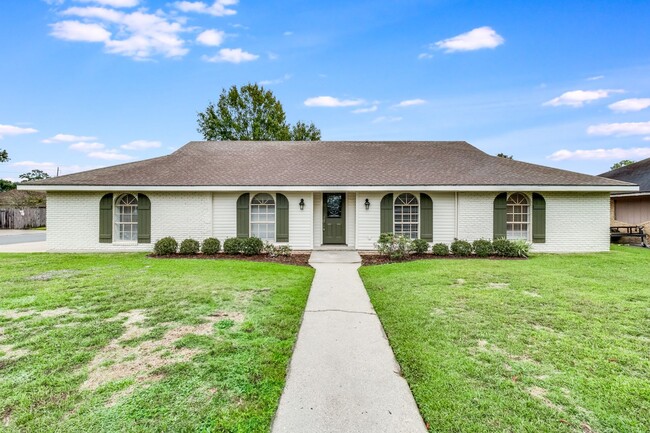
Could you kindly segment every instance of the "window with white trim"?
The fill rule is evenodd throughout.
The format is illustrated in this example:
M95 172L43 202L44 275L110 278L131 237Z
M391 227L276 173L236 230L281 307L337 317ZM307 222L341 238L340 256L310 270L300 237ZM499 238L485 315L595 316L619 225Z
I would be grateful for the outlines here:
M529 201L525 194L519 193L512 193L507 200L507 217L506 221L507 239L528 239L529 223Z
M115 235L117 241L132 241L137 242L138 238L138 217L137 210L138 202L137 197L132 194L125 194L117 197L115 208Z
M260 238L264 241L274 242L276 233L275 226L276 213L275 210L275 199L269 194L265 193L261 193L254 196L251 201L250 213L251 229L251 236Z
M397 236L401 235L411 239L417 239L419 230L419 204L417 199L413 194L407 193L402 193L395 199L394 208L394 234Z

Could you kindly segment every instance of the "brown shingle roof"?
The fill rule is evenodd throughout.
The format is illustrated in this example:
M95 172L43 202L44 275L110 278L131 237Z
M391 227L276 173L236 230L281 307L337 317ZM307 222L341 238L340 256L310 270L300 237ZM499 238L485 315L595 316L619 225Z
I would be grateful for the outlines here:
M608 178L638 184L640 188L640 192L650 192L650 158L640 161L599 175Z
M417 142L410 141L376 142L323 141L317 142L293 142L210 141L206 142L190 142L171 155L48 179L29 183L36 185L146 186L315 186L452 185L541 185L630 186L624 182L490 156L464 141Z

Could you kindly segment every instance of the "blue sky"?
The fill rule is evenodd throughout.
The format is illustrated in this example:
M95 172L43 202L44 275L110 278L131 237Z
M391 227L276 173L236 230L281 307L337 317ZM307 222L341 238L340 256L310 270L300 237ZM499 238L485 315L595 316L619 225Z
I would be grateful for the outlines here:
M12 160L0 165L0 178L18 179L18 175L36 168L55 174L57 166L62 174L162 155L200 137L196 130L196 113L218 98L222 88L256 82L272 90L284 106L289 121L313 121L321 130L323 140L466 140L489 153L505 152L520 160L598 175L620 159L639 160L650 156L650 1L499 1L330 1L326 2L237 0L169 1L139 0L3 0L0 4L0 149L7 149Z

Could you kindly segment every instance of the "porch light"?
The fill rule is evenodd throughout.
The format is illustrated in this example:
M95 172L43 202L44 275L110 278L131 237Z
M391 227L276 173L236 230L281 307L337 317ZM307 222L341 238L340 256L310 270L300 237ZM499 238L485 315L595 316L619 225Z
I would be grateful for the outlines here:
M299 203L300 210L303 210L305 205L304 199L301 198L301 199Z
M370 203L368 198L366 198L365 201L364 206L365 204L365 209L368 210L370 206Z

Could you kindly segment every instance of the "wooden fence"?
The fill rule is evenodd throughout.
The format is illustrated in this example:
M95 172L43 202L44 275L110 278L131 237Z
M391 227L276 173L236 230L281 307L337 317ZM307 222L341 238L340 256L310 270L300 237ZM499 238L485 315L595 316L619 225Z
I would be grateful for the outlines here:
M0 229L23 229L37 227L41 227L46 225L46 207L31 207L29 208L24 208L0 209Z

